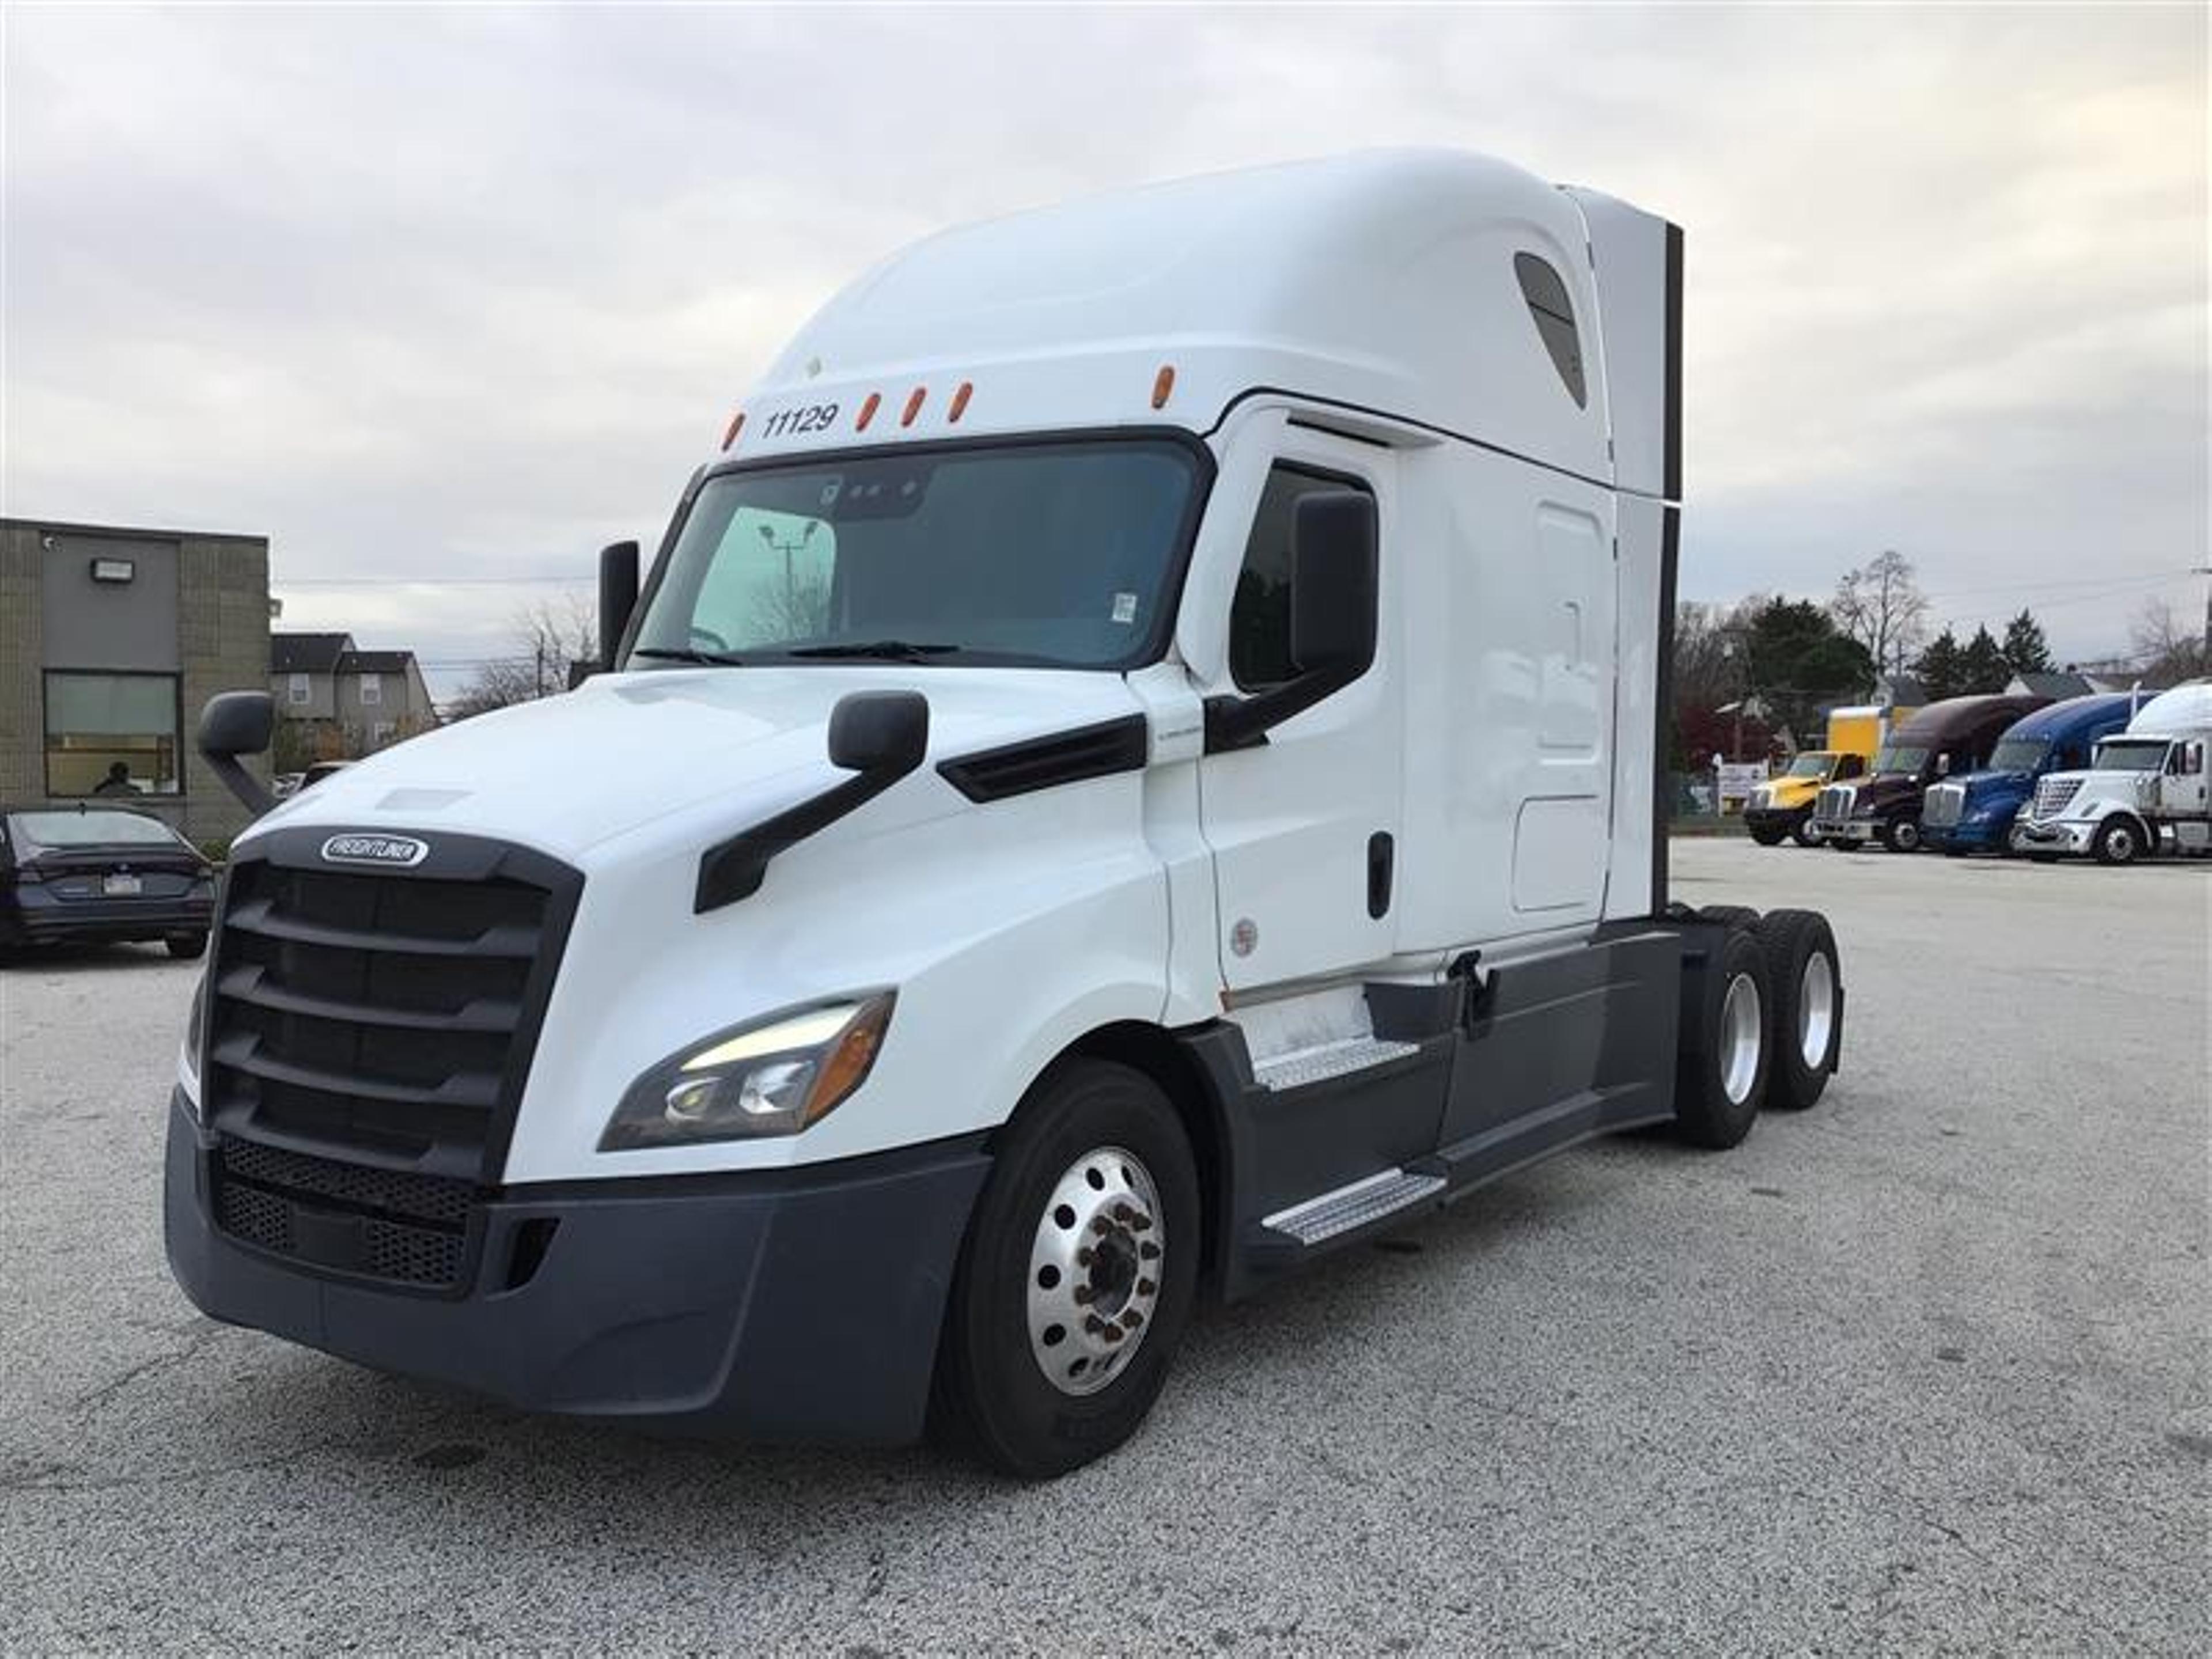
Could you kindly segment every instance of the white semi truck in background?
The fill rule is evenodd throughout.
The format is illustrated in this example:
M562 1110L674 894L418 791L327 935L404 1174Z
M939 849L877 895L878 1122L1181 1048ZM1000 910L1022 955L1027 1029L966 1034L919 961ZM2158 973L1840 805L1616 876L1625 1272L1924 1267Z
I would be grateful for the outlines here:
M2196 681L2153 696L2135 713L2124 732L2098 743L2088 769L2045 774L2016 818L2009 837L2012 849L2033 858L2094 857L2102 863L2124 865L2166 851L2186 855L2212 852L2212 796L2208 796L2208 749L2212 749L2212 682Z
M173 1273L204 1310L380 1368L456 1382L526 1407L763 1437L901 1442L939 1422L995 1464L1033 1476L1069 1468L1121 1443L1146 1413L1200 1294L1233 1297L1594 1134L1663 1121L1703 1147L1740 1140L1762 1105L1808 1106L1838 1064L1844 994L1831 930L1813 913L1692 912L1668 902L1662 736L1680 497L1681 234L1625 203L1471 155L1393 152L1205 179L1012 217L928 239L857 279L800 331L685 489L640 598L635 544L602 556L603 672L568 695L450 726L371 758L267 812L234 847L210 968L172 1102L166 1209ZM201 747L258 805L238 758L267 742L268 699L240 692L209 706Z

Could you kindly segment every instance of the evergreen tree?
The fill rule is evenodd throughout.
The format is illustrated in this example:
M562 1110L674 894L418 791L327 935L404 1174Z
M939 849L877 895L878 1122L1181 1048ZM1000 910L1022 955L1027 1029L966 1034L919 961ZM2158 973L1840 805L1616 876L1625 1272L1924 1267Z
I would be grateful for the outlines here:
M1960 695L1990 694L2002 691L2013 672L2004 651L1985 626L1981 626L1962 650L1960 659Z
M1963 652L1952 629L1947 625L1923 652L1914 666L1930 702L1964 694Z
M2051 672L2054 667L2044 631L2029 610L2025 608L2007 623L2002 652L2011 672L2019 674Z
M1770 720L1787 725L1799 743L1809 746L1820 741L1820 714L1826 708L1863 698L1875 677L1871 657L1866 647L1840 632L1827 611L1818 604L1774 598L1741 618L1745 690L1765 706Z

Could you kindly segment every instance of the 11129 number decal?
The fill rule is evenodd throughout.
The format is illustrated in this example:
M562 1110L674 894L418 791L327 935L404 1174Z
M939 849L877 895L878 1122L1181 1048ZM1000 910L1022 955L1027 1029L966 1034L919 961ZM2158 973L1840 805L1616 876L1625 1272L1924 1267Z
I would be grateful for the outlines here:
M763 426L763 436L769 437L805 434L826 429L835 422L840 411L840 404L833 403L784 409L769 416Z

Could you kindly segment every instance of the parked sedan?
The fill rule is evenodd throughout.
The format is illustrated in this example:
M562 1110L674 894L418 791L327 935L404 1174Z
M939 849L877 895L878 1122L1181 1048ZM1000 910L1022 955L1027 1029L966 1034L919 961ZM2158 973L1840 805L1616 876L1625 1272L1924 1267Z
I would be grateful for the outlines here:
M157 817L128 809L88 803L72 808L0 809L0 948L62 941L162 940L174 957L196 958L204 951L214 908L214 868L193 845Z

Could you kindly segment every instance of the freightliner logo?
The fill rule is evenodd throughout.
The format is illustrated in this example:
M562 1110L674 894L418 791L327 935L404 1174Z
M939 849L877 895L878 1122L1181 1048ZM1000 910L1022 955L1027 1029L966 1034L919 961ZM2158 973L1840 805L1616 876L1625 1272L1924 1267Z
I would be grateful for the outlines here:
M426 842L411 837L368 833L349 833L329 837L319 850L322 860L326 862L385 866L411 867L426 860L430 849Z

